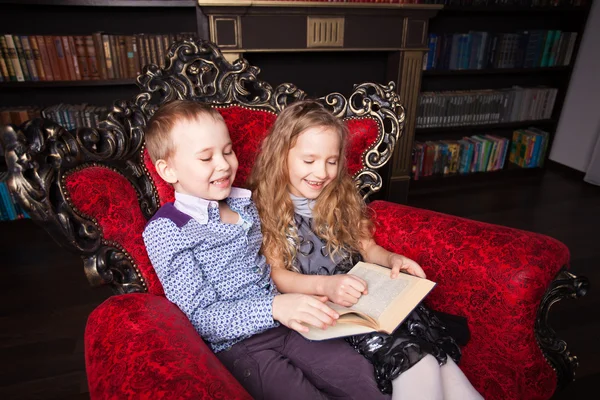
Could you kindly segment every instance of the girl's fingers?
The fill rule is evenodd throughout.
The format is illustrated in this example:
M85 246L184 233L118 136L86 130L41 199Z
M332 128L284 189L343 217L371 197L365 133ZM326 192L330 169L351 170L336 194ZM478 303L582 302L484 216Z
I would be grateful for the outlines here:
M362 294L362 290L355 289L354 287L348 286L343 286L340 288L343 292L341 295L345 298L352 297L355 299L354 303L360 298Z
M360 293L361 293L367 289L367 282L361 278L353 275L348 275L346 276L352 279L348 280L348 285Z
M397 278L401 269L401 265L394 265L391 271L390 276L393 279Z
M358 298L347 294L344 294L341 299L342 302L350 303L349 304L350 307L358 302Z

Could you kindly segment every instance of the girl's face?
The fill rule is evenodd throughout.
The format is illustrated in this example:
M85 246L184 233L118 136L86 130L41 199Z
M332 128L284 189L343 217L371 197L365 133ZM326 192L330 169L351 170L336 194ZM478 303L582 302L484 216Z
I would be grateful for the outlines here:
M304 131L299 135L295 144L288 153L288 169L291 193L297 196L312 199L317 198L324 188L335 179L338 173L338 168L341 146L341 139L338 132L328 127L313 127Z

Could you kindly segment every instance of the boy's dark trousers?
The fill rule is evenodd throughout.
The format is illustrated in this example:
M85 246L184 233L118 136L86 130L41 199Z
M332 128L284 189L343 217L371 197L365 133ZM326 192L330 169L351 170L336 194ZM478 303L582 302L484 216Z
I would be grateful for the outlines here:
M302 400L325 399L390 399L389 395L385 395L380 392L375 381L373 366L342 339L335 339L323 341L309 341L297 333L283 326L280 326L239 342L230 348L216 354L219 359L255 400L266 400L295 399Z

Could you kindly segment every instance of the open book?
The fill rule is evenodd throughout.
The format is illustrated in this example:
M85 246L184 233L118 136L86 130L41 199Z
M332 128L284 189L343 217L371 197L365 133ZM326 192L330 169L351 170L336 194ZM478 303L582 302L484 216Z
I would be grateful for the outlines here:
M372 332L392 333L432 289L437 284L429 280L402 273L395 279L390 278L391 269L374 264L358 262L348 273L366 280L368 287L368 294L362 296L356 304L348 308L329 302L325 303L341 315L335 326L328 326L325 331L309 325L310 332L301 334L310 340L322 340Z

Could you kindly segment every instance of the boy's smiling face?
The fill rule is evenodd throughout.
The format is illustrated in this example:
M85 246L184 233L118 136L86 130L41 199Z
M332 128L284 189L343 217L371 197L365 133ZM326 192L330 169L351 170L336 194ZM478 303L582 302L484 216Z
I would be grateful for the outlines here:
M172 184L177 192L215 201L222 200L229 196L238 166L238 161L232 148L232 143L225 123L208 115L204 115L192 120L182 120L175 125L171 132L171 138L173 142L174 152L167 160L159 160L156 165L159 173L164 180Z

